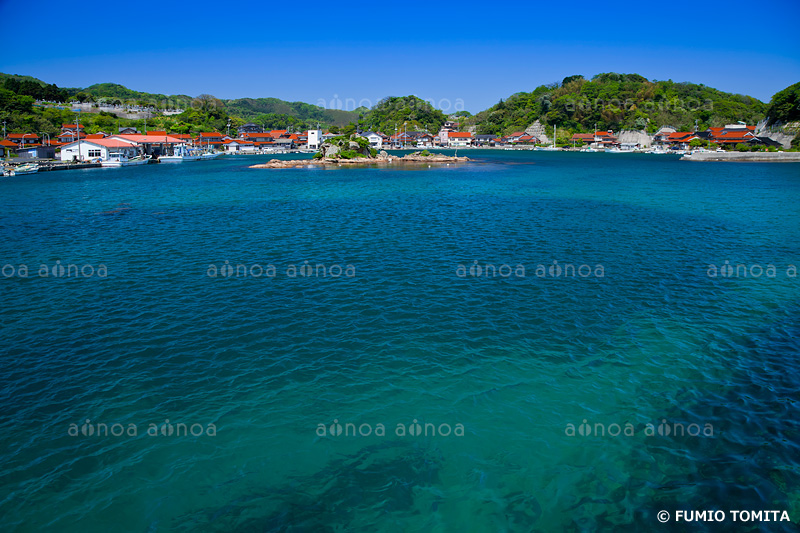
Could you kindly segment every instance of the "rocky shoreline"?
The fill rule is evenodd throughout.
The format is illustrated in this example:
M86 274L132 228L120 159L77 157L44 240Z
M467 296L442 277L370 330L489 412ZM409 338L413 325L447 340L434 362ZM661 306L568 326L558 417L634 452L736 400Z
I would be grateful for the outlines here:
M695 152L688 156L684 156L679 160L684 161L713 162L800 162L800 152Z
M350 159L338 158L287 160L272 159L266 163L249 166L253 169L269 169L292 168L315 166L365 166L413 163L418 164L444 164L469 162L473 160L467 157L448 156L434 153L425 157L419 153L413 153L401 157L382 154L376 157L358 157Z

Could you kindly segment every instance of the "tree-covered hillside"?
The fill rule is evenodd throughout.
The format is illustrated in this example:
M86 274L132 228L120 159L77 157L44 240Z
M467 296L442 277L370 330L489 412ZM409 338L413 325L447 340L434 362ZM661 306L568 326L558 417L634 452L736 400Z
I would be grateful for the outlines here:
M81 101L89 100L98 101L103 99L112 101L116 100L122 103L126 103L147 106L155 106L161 109L168 109L185 108L191 105L193 98L186 95L167 95L135 91L119 84L113 83L98 83L85 88L68 88L69 95Z
M778 123L783 124L796 121L800 121L800 81L776 93L772 98L767 113L770 125Z
M668 81L651 81L637 74L600 73L589 80L580 75L569 76L560 83L540 86L530 93L518 93L469 119L468 123L476 125L478 133L504 134L524 129L538 119L544 124L557 126L575 131L592 131L595 126L601 130L642 129L653 132L661 126L668 125L680 130L693 130L696 121L700 129L741 120L753 125L766 115L766 104L752 97L727 93L703 85Z
M342 126L356 120L358 112L333 109L328 109L318 106L302 102L289 102L274 98L244 98L240 99L228 100L223 101L230 114L260 123L272 121L281 116L294 118L296 123L311 123L315 126L317 122L321 124Z
M361 120L361 127L365 130L380 131L386 134L395 134L395 128L399 130L405 129L409 131L427 131L436 134L447 120L446 116L442 111L435 108L429 103L415 96L407 96L405 97L389 97L382 100L375 106L364 114Z

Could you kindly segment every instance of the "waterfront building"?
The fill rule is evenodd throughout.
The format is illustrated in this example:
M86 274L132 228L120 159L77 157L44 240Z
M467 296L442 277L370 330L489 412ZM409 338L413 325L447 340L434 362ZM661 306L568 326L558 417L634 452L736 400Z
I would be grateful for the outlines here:
M60 158L63 161L83 161L100 158L106 161L109 157L109 153L120 153L130 157L135 157L138 153L139 149L136 142L113 137L109 138L76 141L68 143L61 147Z

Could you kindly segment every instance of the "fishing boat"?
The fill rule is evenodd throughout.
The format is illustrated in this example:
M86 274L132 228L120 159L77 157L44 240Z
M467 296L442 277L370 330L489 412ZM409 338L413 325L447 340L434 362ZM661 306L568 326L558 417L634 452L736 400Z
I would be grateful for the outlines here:
M201 160L201 155L194 152L187 146L184 144L175 145L172 155L166 155L159 157L159 161L163 163L175 163Z
M7 167L3 174L6 176L13 176L22 175L33 174L38 172L39 168L38 164L30 163L26 163L28 164L23 164L16 167Z
M150 162L151 156L147 155L130 158L126 155L121 153L110 153L108 159L101 161L101 167L114 167L133 166L146 164Z
M213 151L206 151L200 155L200 159L204 161L207 160L211 160L215 159L221 155L220 153Z

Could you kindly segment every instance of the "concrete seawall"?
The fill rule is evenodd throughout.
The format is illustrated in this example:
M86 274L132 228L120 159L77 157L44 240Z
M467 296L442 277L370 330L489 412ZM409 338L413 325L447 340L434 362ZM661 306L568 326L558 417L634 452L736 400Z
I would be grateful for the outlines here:
M684 161L719 162L800 162L800 152L696 152L688 156L684 156L679 160Z

